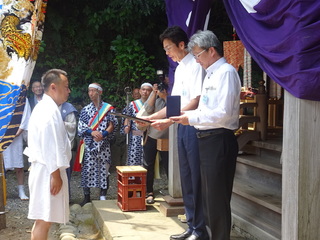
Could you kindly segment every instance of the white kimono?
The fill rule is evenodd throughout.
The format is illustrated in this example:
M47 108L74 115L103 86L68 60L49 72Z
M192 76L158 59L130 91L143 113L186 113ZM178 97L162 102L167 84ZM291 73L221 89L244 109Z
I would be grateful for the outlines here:
M65 169L69 167L69 162L71 158L71 148L67 133L58 107L50 96L44 94L43 99L35 107L30 117L28 130L28 143L29 161L32 164L29 176L29 189L30 193L29 210L28 219L40 219L48 222L65 223L69 221L69 206L68 181ZM50 194L50 187L51 173L60 168L60 173L63 183L62 188L58 194L54 196Z

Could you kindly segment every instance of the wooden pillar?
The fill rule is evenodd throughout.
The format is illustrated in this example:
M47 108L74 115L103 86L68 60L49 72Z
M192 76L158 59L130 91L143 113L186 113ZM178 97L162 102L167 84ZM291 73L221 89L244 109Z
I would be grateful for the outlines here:
M319 239L320 233L319 223L320 215L320 120L320 101L315 101L303 100L296 98L289 93L285 92L284 114L283 135L283 145L282 160L283 164L282 195L282 240L296 240Z
M3 188L5 179L3 165L3 156L1 152L0 154L0 230L6 228L6 217L4 213L5 212L4 199L4 191L5 189Z
M258 104L257 108L256 109L256 115L260 117L260 121L256 123L256 129L259 133L260 131L260 136L261 140L266 140L267 138L268 119L268 115L267 96L264 85L264 81L260 81L259 84L258 94L256 94L256 101Z
M178 155L177 136L177 128L178 124L172 124L169 129L169 166L168 187L169 195L163 197L165 201L160 203L160 210L165 216L170 217L179 215L184 213L184 209L182 195L180 176L179 165Z
M168 186L168 190L171 197L176 198L180 198L183 196L182 195L179 166L178 152L177 139L177 128L178 124L174 124L170 126L169 131L169 171Z

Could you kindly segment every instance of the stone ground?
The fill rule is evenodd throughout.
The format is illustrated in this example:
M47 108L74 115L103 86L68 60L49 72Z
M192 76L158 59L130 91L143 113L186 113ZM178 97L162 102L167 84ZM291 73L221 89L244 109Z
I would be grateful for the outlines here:
M28 207L28 201L23 201L18 198L18 193L16 185L16 179L14 171L7 171L7 204L5 208L6 214L6 228L1 230L0 231L1 240L29 240L32 226L34 221L27 219ZM73 172L71 180L71 189L70 207L71 205L70 225L76 238L62 238L63 240L68 239L89 240L87 239L97 240L101 240L103 239L96 227L92 218L90 204L88 204L82 208L77 204L81 203L83 196L82 188L80 188L80 172ZM110 170L110 187L107 195L107 199L117 199L117 179L115 166L112 166ZM63 230L59 224L53 224L50 231L49 240L58 240L62 237L61 233ZM165 189L167 185L166 177L162 174L162 179L155 180L155 190L157 191ZM99 189L92 189L91 196L92 200L99 200ZM26 182L26 193L29 197L28 187ZM27 181L28 175L27 170L25 173Z

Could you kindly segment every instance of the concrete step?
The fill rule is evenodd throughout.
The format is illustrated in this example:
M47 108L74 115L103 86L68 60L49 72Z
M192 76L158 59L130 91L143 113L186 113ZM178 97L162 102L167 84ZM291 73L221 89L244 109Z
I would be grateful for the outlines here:
M110 240L148 240L152 239L161 240L168 240L172 234L178 234L184 232L188 227L186 223L182 223L178 218L178 216L172 217L166 217L159 211L159 204L164 201L162 197L156 196L155 200L156 200L155 204L147 205L147 211L135 211L125 212L121 211L117 205L117 200L96 201L92 201L93 207L93 213L96 224L105 239ZM230 240L242 240L246 239L233 230L231 234Z

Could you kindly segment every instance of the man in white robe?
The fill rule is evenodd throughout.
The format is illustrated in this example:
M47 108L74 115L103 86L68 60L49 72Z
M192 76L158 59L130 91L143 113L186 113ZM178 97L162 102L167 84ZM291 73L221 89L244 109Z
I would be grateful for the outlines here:
M30 197L28 218L36 220L32 229L31 240L47 239L49 229L52 222L61 223L65 223L69 221L69 206L68 183L66 172L66 168L68 168L71 157L71 147L61 114L58 106L67 101L70 91L68 83L67 73L58 69L52 69L45 73L42 78L45 93L41 102L36 105L31 115L29 122L29 133L28 137L29 157L31 164L31 168L29 176L29 185Z

